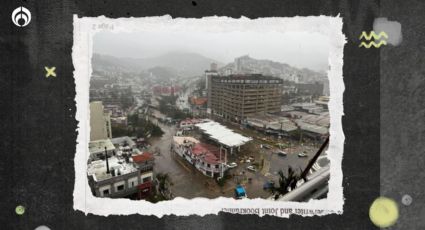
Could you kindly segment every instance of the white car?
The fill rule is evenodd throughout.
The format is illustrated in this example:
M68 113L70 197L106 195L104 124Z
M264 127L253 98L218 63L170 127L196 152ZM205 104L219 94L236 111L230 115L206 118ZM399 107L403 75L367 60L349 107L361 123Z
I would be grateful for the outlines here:
M299 153L298 156L299 157L307 157L308 155L306 153L302 152L303 153Z
M229 164L228 163L227 168L233 168L237 167L237 163L233 162Z
M281 157L283 157L287 156L287 153L283 151L279 150L281 151L277 151L276 154Z
M255 167L251 165L247 167L247 171L248 170L255 172L257 171Z

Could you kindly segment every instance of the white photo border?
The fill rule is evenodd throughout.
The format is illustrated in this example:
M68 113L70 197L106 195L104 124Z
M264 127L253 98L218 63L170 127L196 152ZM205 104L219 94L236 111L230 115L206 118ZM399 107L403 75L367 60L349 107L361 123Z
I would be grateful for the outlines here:
M104 16L80 18L74 14L74 41L72 55L76 88L76 118L78 122L78 133L75 160L75 180L73 196L74 203L73 208L82 212L105 216L112 215L127 215L134 214L162 216L175 214L179 216L217 214L221 211L250 209L257 210L265 209L322 210L321 212L314 212L299 214L304 216L319 215L324 215L332 213L342 214L344 201L342 182L343 174L341 165L345 138L342 127L344 82L343 81L343 51L346 39L342 31L343 21L339 15L335 17L327 16L291 17L293 18L276 17L252 19L244 17L237 19L228 17L180 18L173 18L169 15L153 17L111 19ZM87 179L87 172L88 146L90 129L89 120L89 82L92 71L91 62L93 47L93 35L102 30L110 30L122 32L130 32L141 28L148 29L153 26L198 27L219 32L224 31L251 29L260 31L274 30L279 32L292 31L321 33L330 37L329 66L328 75L330 91L329 111L330 115L330 141L327 153L330 160L330 169L329 190L327 198L305 202L293 202L266 200L261 198L237 200L223 197L213 199L203 198L197 198L189 199L178 197L172 200L153 203L142 200L135 201L127 199L98 198L92 195ZM276 216L289 217L289 213L277 213ZM264 216L264 212L255 212L260 216ZM244 211L243 213L252 214L252 212Z

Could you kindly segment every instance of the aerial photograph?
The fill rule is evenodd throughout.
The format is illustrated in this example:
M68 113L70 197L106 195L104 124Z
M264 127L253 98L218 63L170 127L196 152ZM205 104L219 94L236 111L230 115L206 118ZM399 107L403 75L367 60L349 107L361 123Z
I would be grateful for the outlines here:
M327 197L329 176L329 160L326 153L328 147L330 120L328 105L330 99L328 73L329 38L321 34L296 32L280 33L275 32L261 33L248 31L214 32L207 30L190 31L174 29L149 31L119 32L102 31L94 35L89 94L90 134L87 167L87 180L94 196L149 201L154 203L181 197L190 199L199 197L210 198L226 197L237 199L248 199L259 198L280 201L305 201Z

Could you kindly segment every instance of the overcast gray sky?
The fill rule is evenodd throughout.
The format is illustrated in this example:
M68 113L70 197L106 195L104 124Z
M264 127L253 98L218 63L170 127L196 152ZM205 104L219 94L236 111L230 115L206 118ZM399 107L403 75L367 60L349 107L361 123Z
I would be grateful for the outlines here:
M252 57L258 59L267 59L284 63L301 68L307 68L318 71L326 71L328 68L329 38L318 33L294 32L281 33L272 31L264 33L259 33L251 31L236 31L223 33L219 33L190 31L167 31L160 30L156 31L125 33L101 32L97 33L94 37L93 48L95 53L105 54L118 57L125 57L142 58L159 56L166 53L175 51L192 52L214 59L225 64L231 62L237 57L248 54Z

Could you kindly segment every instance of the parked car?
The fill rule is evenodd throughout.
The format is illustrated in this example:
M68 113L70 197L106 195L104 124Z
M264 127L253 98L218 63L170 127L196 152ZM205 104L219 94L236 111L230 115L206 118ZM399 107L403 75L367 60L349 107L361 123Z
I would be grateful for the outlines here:
M298 157L307 157L308 155L304 152L300 153L299 152Z
M241 185L237 185L235 189L235 198L238 199L242 199L247 198L247 196L245 188Z
M270 149L273 148L269 145L265 144L261 146L266 149Z
M251 165L247 167L247 171L248 170L255 172L258 170L252 165Z
M277 151L276 154L281 157L283 157L287 156L287 153L283 151Z
M229 168L233 168L237 167L237 163L236 162L232 162L225 167Z

